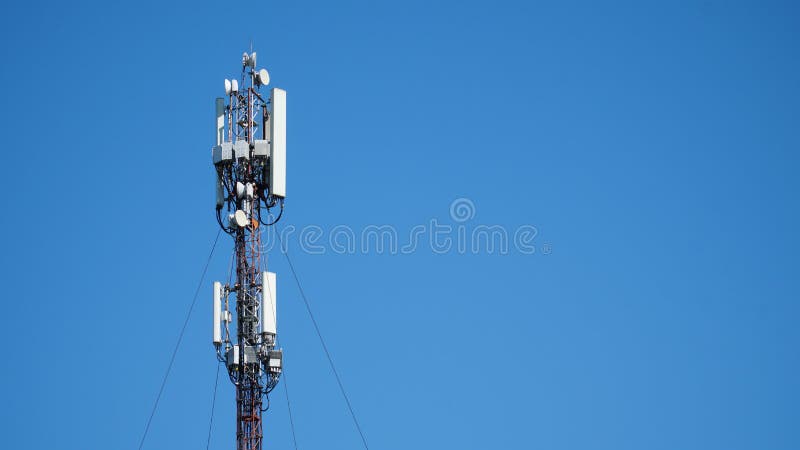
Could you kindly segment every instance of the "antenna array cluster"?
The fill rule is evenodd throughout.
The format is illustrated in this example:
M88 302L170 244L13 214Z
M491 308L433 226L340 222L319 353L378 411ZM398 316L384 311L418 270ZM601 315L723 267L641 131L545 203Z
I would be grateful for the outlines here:
M261 227L274 225L282 217L286 195L286 91L276 88L270 89L268 99L261 92L270 82L269 72L256 66L256 53L243 53L241 77L224 80L225 98L216 98L216 144L212 149L212 159L216 174L216 216L218 224L234 240L235 282L213 284L213 341L218 359L226 365L229 376L236 388L237 410L237 450L261 450L263 428L261 417L263 400L277 384L282 370L282 350L277 347L277 319L276 274L266 270L266 255L262 255Z

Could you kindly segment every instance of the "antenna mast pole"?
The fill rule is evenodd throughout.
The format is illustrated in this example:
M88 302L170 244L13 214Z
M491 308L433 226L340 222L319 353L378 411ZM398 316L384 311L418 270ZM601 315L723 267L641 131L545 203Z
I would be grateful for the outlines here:
M216 216L219 225L234 241L235 280L232 284L214 283L213 340L218 360L226 364L229 376L236 389L237 450L261 450L263 438L262 416L264 400L277 385L282 369L282 350L276 347L277 341L276 274L266 271L266 255L262 256L262 229L275 224L282 216L285 196L285 116L286 92L272 87L268 101L261 94L261 88L270 84L267 69L256 69L256 52L243 53L241 78L225 81L226 98L216 98L216 144L211 151L216 173ZM235 301L234 309L230 307L231 293ZM256 139L258 127L261 127L260 139ZM278 210L277 216L273 218L273 210ZM230 331L235 322L235 334Z

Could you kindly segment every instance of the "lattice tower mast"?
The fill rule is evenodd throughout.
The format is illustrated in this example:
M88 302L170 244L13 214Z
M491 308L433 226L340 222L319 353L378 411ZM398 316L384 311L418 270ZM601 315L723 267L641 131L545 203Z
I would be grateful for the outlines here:
M255 52L243 54L241 77L225 81L226 98L216 98L216 144L211 151L216 175L216 216L219 226L232 237L234 244L235 279L226 283L215 282L213 286L213 341L218 359L226 365L229 377L236 390L236 450L261 450L264 436L262 414L268 407L270 393L277 384L282 370L282 350L277 347L276 274L267 271L266 256L262 251L262 230L275 224L283 214L285 196L286 108L286 91L276 88L269 89L269 99L262 94L269 83L269 75L266 69L257 69ZM235 323L235 335L230 331Z

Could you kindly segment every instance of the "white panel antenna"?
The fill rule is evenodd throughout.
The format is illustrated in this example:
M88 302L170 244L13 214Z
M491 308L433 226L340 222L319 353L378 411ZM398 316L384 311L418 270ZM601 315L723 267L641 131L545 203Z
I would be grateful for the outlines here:
M270 194L276 197L286 198L286 91L274 87L271 91L272 114L269 121L270 125L271 146L269 170L270 177L269 182Z
M222 286L220 282L214 282L213 287L213 343L218 346L222 341L221 314Z
M276 305L277 301L276 290L276 274L271 272L262 272L262 294L261 315L262 333L276 334L277 326L277 310Z
M225 116L225 106L223 98L216 98L215 104L216 122L216 141L218 146L221 145L224 140Z

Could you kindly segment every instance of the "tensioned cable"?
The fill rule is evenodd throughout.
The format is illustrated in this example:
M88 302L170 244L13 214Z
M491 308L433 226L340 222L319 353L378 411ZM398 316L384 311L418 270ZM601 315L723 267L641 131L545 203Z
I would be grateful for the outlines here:
M290 423L290 427L292 434L294 449L298 450L295 429L291 407L289 396L287 380L286 375L285 364L284 360L284 367L281 374L282 382L284 388L287 405L288 414Z
M218 384L219 378L219 370L221 363L218 362L217 367L214 387L212 399L212 404L210 418L209 428L208 433L206 450L208 450L210 446L210 442L213 424L215 404Z
M210 264L219 237L222 230L218 230L210 252L199 281L193 299L191 303L172 354L165 374L163 379L150 415L144 431L138 448L141 450L145 441L147 435L162 394L179 348L194 307L208 268Z
M365 449L369 450L367 442L355 414L350 401L347 395L342 382L336 369L333 360L321 333L312 311L308 300L303 289L295 269L288 254L288 248L284 248L280 233L276 226L276 234L281 247L281 251L284 255L295 280L304 303L317 335L320 341L337 382L341 392L345 400L351 416L364 445Z

